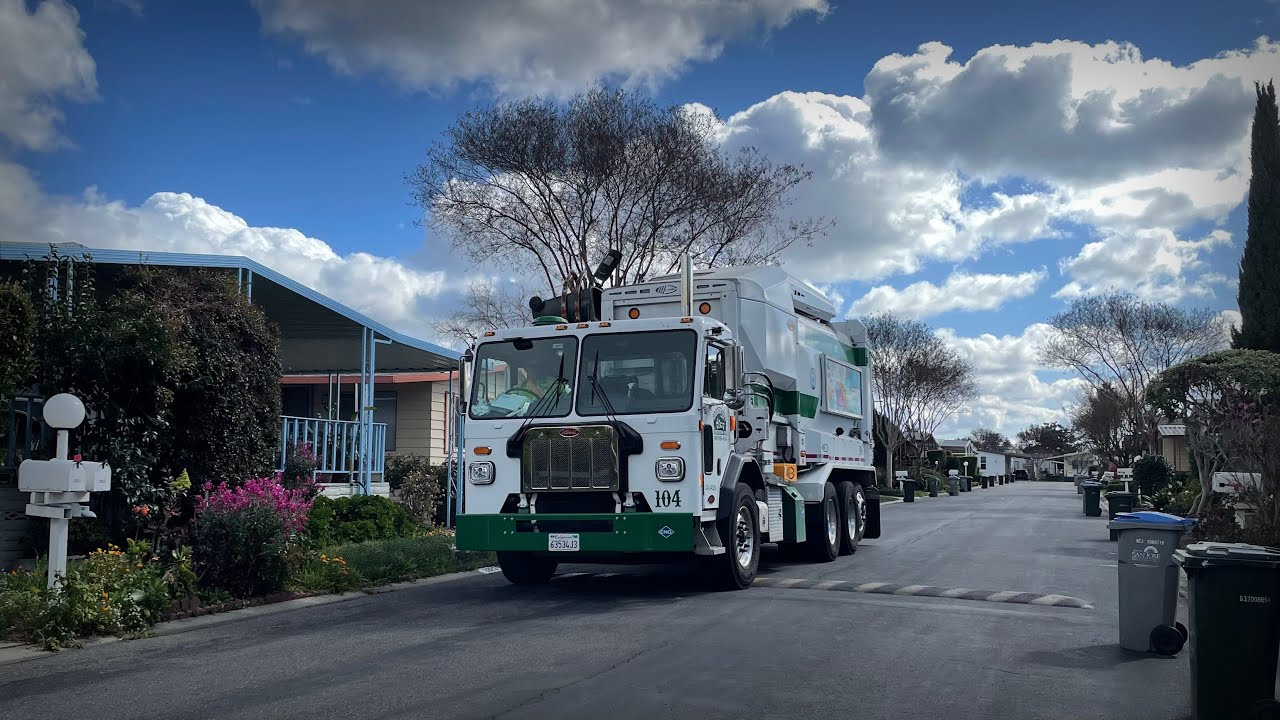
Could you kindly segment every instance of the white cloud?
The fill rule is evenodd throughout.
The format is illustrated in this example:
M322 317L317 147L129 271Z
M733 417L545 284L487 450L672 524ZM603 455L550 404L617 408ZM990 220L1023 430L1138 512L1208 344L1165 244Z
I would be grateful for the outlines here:
M397 329L425 338L434 338L429 322L440 314L447 295L461 288L468 278L458 268L439 267L429 270L414 268L397 259L360 252L340 254L329 245L296 229L253 226L233 213L185 193L159 192L137 207L108 200L91 191L82 198L45 198L37 234L23 238L41 242L77 242L91 247L144 251L244 255Z
M1171 229L1155 228L1108 236L1103 240L1086 244L1076 256L1060 261L1060 271L1072 279L1055 293L1055 297L1070 298L1099 293L1112 289L1126 290L1144 299L1175 303L1187 298L1202 298L1214 296L1213 286L1230 280L1214 272L1192 278L1188 272L1204 265L1200 254L1217 246L1232 244L1231 234L1223 230L1214 230L1201 240L1180 240Z
M485 81L501 94L566 94L602 80L652 84L676 75L691 62L715 59L728 42L785 26L801 15L823 16L828 10L827 0L636 0L625 2L508 2L504 0L469 0L465 2L423 2L419 0L382 0L376 3L353 3L346 0L253 0L268 31L298 36L307 51L323 57L342 73L380 72L409 90L447 88L459 82Z
M968 404L967 413L952 419L939 430L938 437L964 435L974 427L991 427L1010 437L1029 425L1050 421L1067 422L1065 409L1078 398L1085 386L1082 380L1042 369L1037 358L1037 350L1050 338L1052 331L1049 325L1038 323L1026 327L1020 335L1002 335L984 334L974 337L961 336L951 329L943 328L937 334L962 357L973 365L979 384L979 396Z
M971 274L960 271L952 273L941 286L925 281L916 282L900 290L888 285L874 287L852 305L851 315L861 315L889 312L902 317L918 319L953 311L989 311L998 309L1010 300L1026 297L1033 294L1047 274L1043 269L1015 274Z
M878 61L867 77L865 85L879 144L891 158L943 169L958 166L983 177L1019 176L1074 183L1107 182L1170 168L1215 168L1236 164L1243 153L1253 103L1252 82L1280 67L1280 45L1263 38L1251 50L1232 52L1183 66L1144 57L1132 44L1111 42L1095 45L1063 40L1020 47L991 45L962 63L951 60L952 48L937 42L925 43L912 55L891 55Z
M76 11L62 0L43 0L29 12L25 0L0 0L0 75L0 133L17 147L36 150L50 149L66 142L57 129L64 116L57 103L64 100L84 101L96 98L95 63L83 46L84 35L78 26L79 17Z
M989 207L963 208L960 197L965 185L958 172L919 168L887 160L877 147L867 103L858 98L817 93L783 92L726 119L720 131L727 150L753 145L777 162L804 164L815 176L796 193L793 210L797 215L835 217L839 221L829 236L810 247L793 247L785 257L789 267L820 285L852 279L872 280L896 273L914 273L927 260L957 261L976 256L988 245L1029 240L1058 234L1049 225L1053 198L1035 193L1016 195L996 194Z

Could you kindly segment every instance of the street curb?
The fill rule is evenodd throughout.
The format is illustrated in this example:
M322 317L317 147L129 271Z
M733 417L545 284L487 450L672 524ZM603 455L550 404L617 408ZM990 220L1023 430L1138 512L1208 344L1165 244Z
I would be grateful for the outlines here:
M312 596L270 604L260 605L196 617L186 618L159 623L138 636L120 638L111 636L80 639L80 647L59 651L50 651L39 649L34 646L20 643L0 643L0 667L53 656L59 652L71 651L119 641L169 636L202 629L209 627L297 610L351 601L374 595L413 589L426 586L451 582L483 575L477 570L470 570L397 583L344 593Z

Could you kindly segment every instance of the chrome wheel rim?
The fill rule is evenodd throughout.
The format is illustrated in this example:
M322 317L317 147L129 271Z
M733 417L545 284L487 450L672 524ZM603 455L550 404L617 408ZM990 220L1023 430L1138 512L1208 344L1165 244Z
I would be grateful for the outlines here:
M833 498L825 503L825 514L827 538L829 545L834 546L838 543L839 526L838 513L835 500Z
M739 508L735 525L735 534L734 538L737 556L737 562L740 568L745 569L750 567L754 558L755 540L752 530L752 518L748 508L744 506Z

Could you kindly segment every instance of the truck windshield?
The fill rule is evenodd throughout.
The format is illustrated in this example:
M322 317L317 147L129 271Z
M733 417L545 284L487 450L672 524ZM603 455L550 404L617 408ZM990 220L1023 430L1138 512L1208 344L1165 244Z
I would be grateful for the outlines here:
M585 337L582 343L582 357L578 383L577 413L583 416L599 416L611 412L624 414L682 412L692 407L697 335L691 329L632 333L598 334ZM594 374L596 382L589 380Z
M470 414L472 418L561 417L568 415L572 406L572 379L575 373L578 342L572 335L567 337L493 342L480 345L477 351L471 395Z

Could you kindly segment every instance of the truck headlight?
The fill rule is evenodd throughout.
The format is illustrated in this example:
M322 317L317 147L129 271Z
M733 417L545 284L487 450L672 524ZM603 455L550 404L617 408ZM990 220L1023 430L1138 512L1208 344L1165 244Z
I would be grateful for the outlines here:
M486 485L494 482L495 473L494 463L486 461L470 462L468 468L468 476L470 483L478 485Z
M683 479L684 475L684 461L680 458L660 458L656 464L656 475L659 480L670 482L679 481Z

